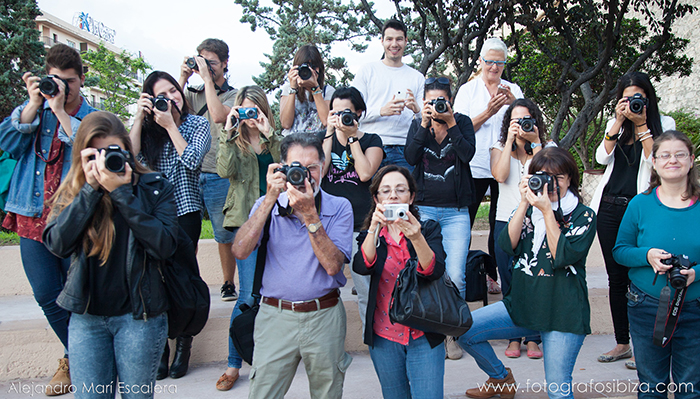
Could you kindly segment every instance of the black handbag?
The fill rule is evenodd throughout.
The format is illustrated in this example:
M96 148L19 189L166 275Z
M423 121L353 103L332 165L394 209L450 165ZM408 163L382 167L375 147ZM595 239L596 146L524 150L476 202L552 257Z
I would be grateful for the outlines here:
M479 250L469 250L466 265L466 277L465 298L468 302L483 301L484 306L488 306L488 300L487 275L491 277L495 282L497 279L496 264L493 258L488 254Z
M256 266L252 292L253 302L252 306L247 304L240 305L241 314L235 317L230 328L229 333L233 343L240 357L252 366L254 346L254 333L255 319L259 310L260 292L265 263L267 248L267 244L269 240L269 229L271 221L271 213L267 219L264 228L262 240L257 253Z
M439 279L429 280L420 276L417 271L418 261L412 257L400 273L396 281L392 295L389 317L392 323L398 323L420 331L458 337L468 331L472 324L472 319L468 303L460 295L458 290L446 273Z

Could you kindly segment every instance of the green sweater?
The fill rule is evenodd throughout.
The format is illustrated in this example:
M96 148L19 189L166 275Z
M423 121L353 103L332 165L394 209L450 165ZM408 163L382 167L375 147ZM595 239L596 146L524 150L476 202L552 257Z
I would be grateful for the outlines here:
M667 284L667 274L659 275L656 284L652 285L655 274L646 257L648 251L652 248L662 249L672 254L679 255L684 254L688 256L691 262L700 262L700 241L697 236L700 223L700 204L697 200L692 206L679 209L667 207L660 202L655 191L650 194L640 194L634 197L630 202L621 223L618 233L616 244L613 250L613 256L618 263L630 267L629 274L630 280L641 290L652 297L659 298L661 289ZM700 286L697 282L700 275L700 266L693 266L696 273L695 282L688 287L685 299L686 303L700 297Z
M498 238L498 243L505 252L515 257L511 286L503 301L511 318L516 325L538 331L557 331L578 334L590 334L590 306L588 300L585 265L587 255L596 233L596 215L591 209L579 203L570 215L565 216L565 224L557 244L557 254L553 259L546 237L535 259L531 259L534 234L534 228L531 220L532 208L527 211L521 232L521 238L516 248L512 248L507 226Z

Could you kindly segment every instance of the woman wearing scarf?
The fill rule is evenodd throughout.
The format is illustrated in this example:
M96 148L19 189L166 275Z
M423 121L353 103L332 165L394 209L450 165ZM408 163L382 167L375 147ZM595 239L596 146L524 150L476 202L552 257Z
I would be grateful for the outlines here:
M590 334L590 313L585 272L586 257L595 236L596 218L594 212L580 201L578 168L571 154L560 148L553 147L541 150L531 161L528 175L524 176L520 184L521 202L498 239L498 245L515 259L511 287L504 300L473 311L473 327L459 339L459 343L476 361L478 366L491 377L478 388L467 390L466 395L473 398L488 398L497 394L504 399L511 399L516 393L514 374L498 358L488 341L495 339L507 339L540 334L543 344L545 376L549 398L572 398L572 370L586 334ZM536 175L544 184L537 190L529 179L538 172L543 172L552 178L548 182L545 175Z

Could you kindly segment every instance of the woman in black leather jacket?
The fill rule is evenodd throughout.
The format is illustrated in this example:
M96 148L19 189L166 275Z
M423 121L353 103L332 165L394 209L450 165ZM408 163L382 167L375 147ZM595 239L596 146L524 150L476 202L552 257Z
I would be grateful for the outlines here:
M135 161L129 136L121 121L113 113L97 112L84 118L75 138L71 169L55 195L48 223L42 239L50 251L60 257L72 257L65 287L56 303L72 313L69 325L69 346L71 350L71 372L76 398L92 397L97 392L130 393L129 397L152 398L157 367L167 334L167 300L160 267L162 262L175 252L178 226L174 190L171 184L159 174L153 173Z

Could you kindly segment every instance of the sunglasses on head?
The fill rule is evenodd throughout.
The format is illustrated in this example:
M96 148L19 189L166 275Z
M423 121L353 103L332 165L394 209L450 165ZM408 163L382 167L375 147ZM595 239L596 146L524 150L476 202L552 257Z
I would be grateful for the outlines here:
M445 85L449 85L450 83L449 79L445 77L440 77L436 78L434 77L430 77L425 80L425 85L429 85L435 83L436 81L440 84Z

